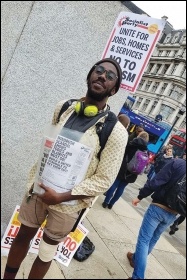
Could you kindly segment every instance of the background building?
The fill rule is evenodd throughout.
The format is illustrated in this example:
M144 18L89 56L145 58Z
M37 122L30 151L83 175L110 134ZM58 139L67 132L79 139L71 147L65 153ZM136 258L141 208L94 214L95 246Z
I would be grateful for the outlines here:
M171 125L175 123L174 129L186 128L186 30L173 30L162 38L155 49L153 54L149 62L136 92L133 96L136 100L133 107L141 113L155 119L156 115L161 114L162 116L162 120Z

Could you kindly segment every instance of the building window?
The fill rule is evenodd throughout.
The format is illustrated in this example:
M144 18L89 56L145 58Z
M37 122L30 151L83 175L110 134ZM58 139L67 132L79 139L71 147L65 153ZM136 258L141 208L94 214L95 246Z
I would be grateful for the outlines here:
M186 128L186 119L184 120L183 121L180 126L180 128Z
M167 71L169 67L169 65L165 64L162 69L160 73L161 74L165 74Z
M153 86L151 91L154 92L156 91L159 85L159 82L155 82Z
M158 103L158 101L154 101L154 102L149 113L150 114L155 108Z
M148 81L145 87L145 91L148 91L152 82L153 81L149 80Z
M168 84L169 83L164 83L162 87L161 86L160 94L162 94L165 90Z
M168 34L166 38L165 39L164 43L168 43L169 42L171 38L171 34Z
M139 108L140 105L143 99L144 98L139 97L139 98L135 105L135 108Z
M148 73L150 73L154 65L153 63L149 63L147 68L145 72Z
M181 77L186 78L186 66L184 66L181 72L180 76L183 76Z
M156 75L158 73L161 66L161 64L157 64L155 67L154 72Z
M178 33L173 37L172 42L173 43L177 43L177 42L179 38L179 33Z
M142 87L145 81L146 80L142 79L139 84L138 86L138 90L140 90Z
M170 54L170 51L166 51L165 57L166 56L167 58Z
M168 96L169 96L173 99L178 101L182 100L181 99L184 95L184 90L180 87L176 85L173 85L172 89L170 91Z
M163 50L161 50L158 52L158 56L162 56L163 52Z
M178 50L175 50L174 53L174 55L172 56L176 57L178 52Z
M150 102L150 100L146 99L142 107L141 111L145 111L147 107Z
M173 68L172 68L170 73L171 75L174 74L178 66L178 64L174 64Z
M185 34L182 38L182 43L186 44L186 36Z
M181 56L184 58L186 58L186 49L185 47L182 51Z
M161 107L161 114L165 120L168 120L170 116L174 113L175 110L172 108L166 105L162 104Z

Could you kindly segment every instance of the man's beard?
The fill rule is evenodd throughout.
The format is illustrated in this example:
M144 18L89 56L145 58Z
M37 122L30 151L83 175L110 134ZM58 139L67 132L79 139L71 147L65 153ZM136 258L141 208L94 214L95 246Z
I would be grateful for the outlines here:
M103 93L99 93L91 89L91 84L89 80L87 83L88 87L87 96L97 101L101 101L109 97L110 95L111 97L111 91L113 90L107 90Z

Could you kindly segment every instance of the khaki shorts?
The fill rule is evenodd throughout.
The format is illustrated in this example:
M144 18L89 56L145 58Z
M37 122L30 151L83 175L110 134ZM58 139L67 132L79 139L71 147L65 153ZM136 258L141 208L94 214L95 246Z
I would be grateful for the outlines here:
M23 225L34 228L40 228L40 227L46 218L46 224L44 228L44 231L47 236L53 240L61 242L64 238L72 229L79 215L78 213L68 214L62 213L52 209L50 209L48 205L42 202L42 201L35 193L30 199L27 203L27 197L29 196L25 196L20 207L19 216L18 214L18 219Z

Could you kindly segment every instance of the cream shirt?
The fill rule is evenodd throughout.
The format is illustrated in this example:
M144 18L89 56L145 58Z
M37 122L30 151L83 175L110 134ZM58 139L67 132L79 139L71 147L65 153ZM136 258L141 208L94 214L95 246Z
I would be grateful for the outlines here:
M94 150L92 159L89 166L84 180L73 188L71 194L74 195L78 195L93 196L93 198L89 198L78 200L76 205L66 205L60 204L48 206L52 209L65 213L70 214L78 211L84 208L91 207L93 201L95 197L100 195L104 193L112 185L115 180L121 165L123 158L128 139L128 134L126 130L122 124L118 121L114 127L100 156L100 161L97 157L100 147L99 139L95 128L95 124L86 131L80 141L82 143L89 146L91 145ZM59 125L63 126L74 110L74 102L60 117ZM27 190L30 189L34 182L37 166L37 162L31 169L28 177ZM67 100L63 100L58 103L55 110L53 117L52 124L56 126L56 120L59 112L63 104ZM98 120L98 122L104 121L106 116L105 116Z

